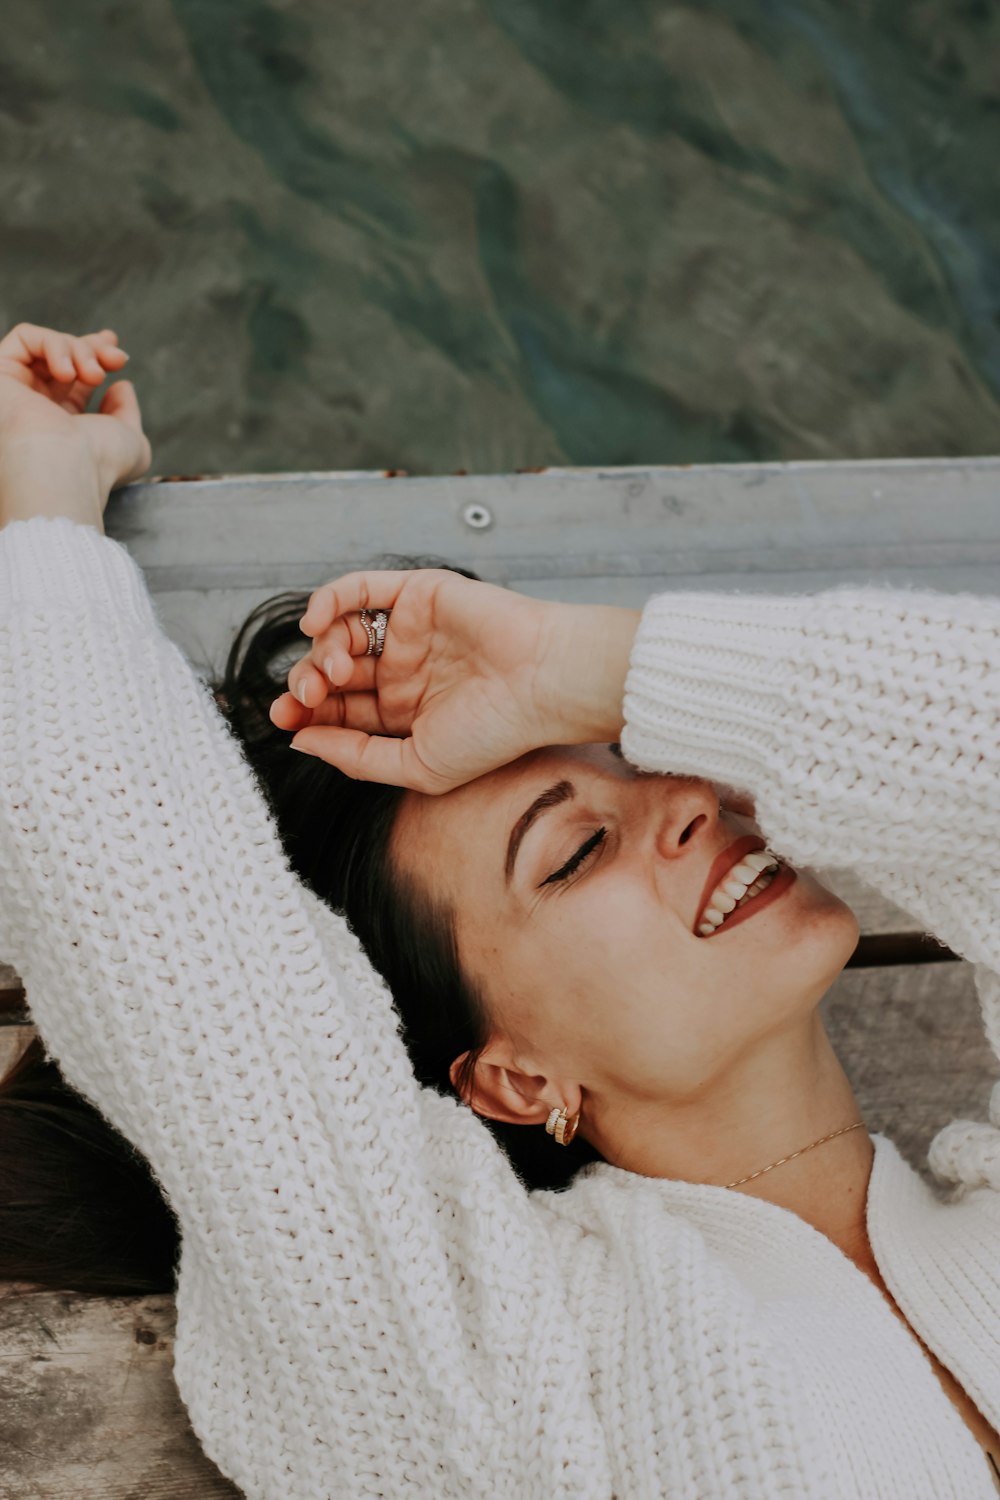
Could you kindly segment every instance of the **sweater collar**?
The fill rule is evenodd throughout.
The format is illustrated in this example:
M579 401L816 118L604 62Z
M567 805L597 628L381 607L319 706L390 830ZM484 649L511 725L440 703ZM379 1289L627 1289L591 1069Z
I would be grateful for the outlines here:
M913 1330L951 1371L996 1428L1000 1423L1000 1194L988 1186L948 1194L944 1185L937 1191L914 1169L888 1137L872 1131L874 1154L866 1205L867 1236L883 1280ZM738 1281L762 1302L798 1296L836 1300L854 1295L881 1298L868 1277L829 1239L789 1209L721 1186L642 1176L600 1161L580 1173L641 1195L694 1228L713 1257L728 1264Z
M654 1201L674 1218L681 1217L700 1232L707 1246L724 1261L730 1261L744 1283L754 1284L764 1296L788 1289L789 1275L806 1289L819 1270L839 1272L843 1266L853 1276L868 1278L833 1241L791 1210L761 1198L721 1186L668 1178L646 1177L603 1161L587 1166L578 1176L601 1179ZM900 1264L900 1244L906 1240L946 1256L967 1223L982 1220L979 1209L968 1209L956 1218L955 1205L942 1201L887 1136L871 1131L874 1154L866 1201L866 1220L869 1242L883 1278L891 1290ZM995 1237L998 1227L987 1223Z

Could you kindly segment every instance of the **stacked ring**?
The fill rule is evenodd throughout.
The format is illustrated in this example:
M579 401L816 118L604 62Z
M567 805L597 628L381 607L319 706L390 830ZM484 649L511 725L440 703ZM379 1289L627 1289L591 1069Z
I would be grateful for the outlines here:
M390 611L384 610L377 611L373 620L370 612L366 607L360 610L361 623L366 633L368 640L366 655L374 655L379 656L383 653L386 632Z

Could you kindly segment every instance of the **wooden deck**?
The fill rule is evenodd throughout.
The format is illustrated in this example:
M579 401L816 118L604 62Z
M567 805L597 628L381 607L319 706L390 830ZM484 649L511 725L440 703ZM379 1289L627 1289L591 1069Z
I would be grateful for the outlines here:
M1000 592L1000 459L950 461L548 471L510 476L410 478L365 474L302 474L163 481L136 485L111 497L106 532L125 544L145 573L165 628L204 676L220 668L234 632L257 602L286 589L308 590L339 572L397 554L452 561L527 593L553 598L636 605L658 590L726 589L749 593L811 592L843 582L868 582L995 595ZM0 1288L0 1500L206 1500L239 1493L202 1454L172 1380L173 1298L93 1298L14 1287ZM957 1114L985 1120L989 1091L1000 1070L984 1039L970 967L921 931L918 923L845 870L814 871L856 910L864 937L851 963L822 1001L821 1010L870 1128L888 1134L929 1183L925 1150L935 1131ZM0 1070L31 1037L29 1002L14 971L0 965Z

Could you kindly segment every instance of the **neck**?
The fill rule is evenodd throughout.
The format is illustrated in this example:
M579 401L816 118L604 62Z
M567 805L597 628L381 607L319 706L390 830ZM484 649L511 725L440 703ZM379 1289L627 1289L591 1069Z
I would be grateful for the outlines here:
M830 1140L733 1190L762 1198L792 1211L834 1242L859 1268L870 1271L874 1265L866 1224L867 1195L875 1151L868 1129L861 1127ZM828 1129L809 1131L779 1155L784 1156L863 1116L851 1098L844 1113L835 1117Z
M730 1190L767 1200L801 1217L833 1242L860 1267L867 1268L871 1261L866 1224L867 1192L875 1151L866 1126L805 1150L810 1144L863 1118L854 1093L826 1034L817 1009L797 1031L774 1038L727 1074L725 1082L693 1100L606 1101L591 1100L583 1115L593 1122L586 1136L613 1164L644 1175L666 1177L724 1187L797 1152L803 1153ZM614 1138L603 1138L602 1119L615 1120Z

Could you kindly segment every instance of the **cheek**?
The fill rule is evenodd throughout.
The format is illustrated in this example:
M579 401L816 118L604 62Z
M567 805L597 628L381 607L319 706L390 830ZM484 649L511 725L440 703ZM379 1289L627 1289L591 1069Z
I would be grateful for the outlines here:
M697 939L640 881L591 881L550 900L516 934L495 942L480 962L500 1017L540 1062L556 1063L592 1085L654 1098L666 1092L680 1098L702 1095L766 1034L807 1017L842 967L856 942L857 923L849 909L823 886L804 878L798 902L735 930L731 941L715 945Z
M654 952L662 956L678 948L682 934L678 922L651 898L648 888L637 882L595 880L576 890L567 891L549 915L541 941L566 970L586 980L588 989L599 985L602 989L633 971L643 969Z
M612 893L568 889L540 903L531 917L501 932L482 925L466 950L472 971L482 976L491 1011L504 1030L536 1055L539 1062L558 1057L564 1065L584 1064L606 1039L614 1023L614 997L634 987L634 969L641 970L644 960L641 933L647 923L636 907Z
M641 881L592 882L589 891L567 892L557 912L551 913L534 954L526 946L518 959L525 977L534 974L538 1011L534 1034L566 1063L572 1059L592 1084L626 1089L634 1096L695 1092L728 1067L760 1013L765 981L736 954L736 966L723 962L685 928L679 916L661 904Z
M569 890L550 904L544 920L525 933L506 955L507 986L521 1033L549 1051L556 1050L566 1063L571 1056L592 1077L595 1069L634 1071L651 1048L658 1054L657 1067L662 1069L664 1041L689 1027L690 994L698 988L699 963L693 939L681 928L679 920L653 901L643 886L593 882L588 890Z

